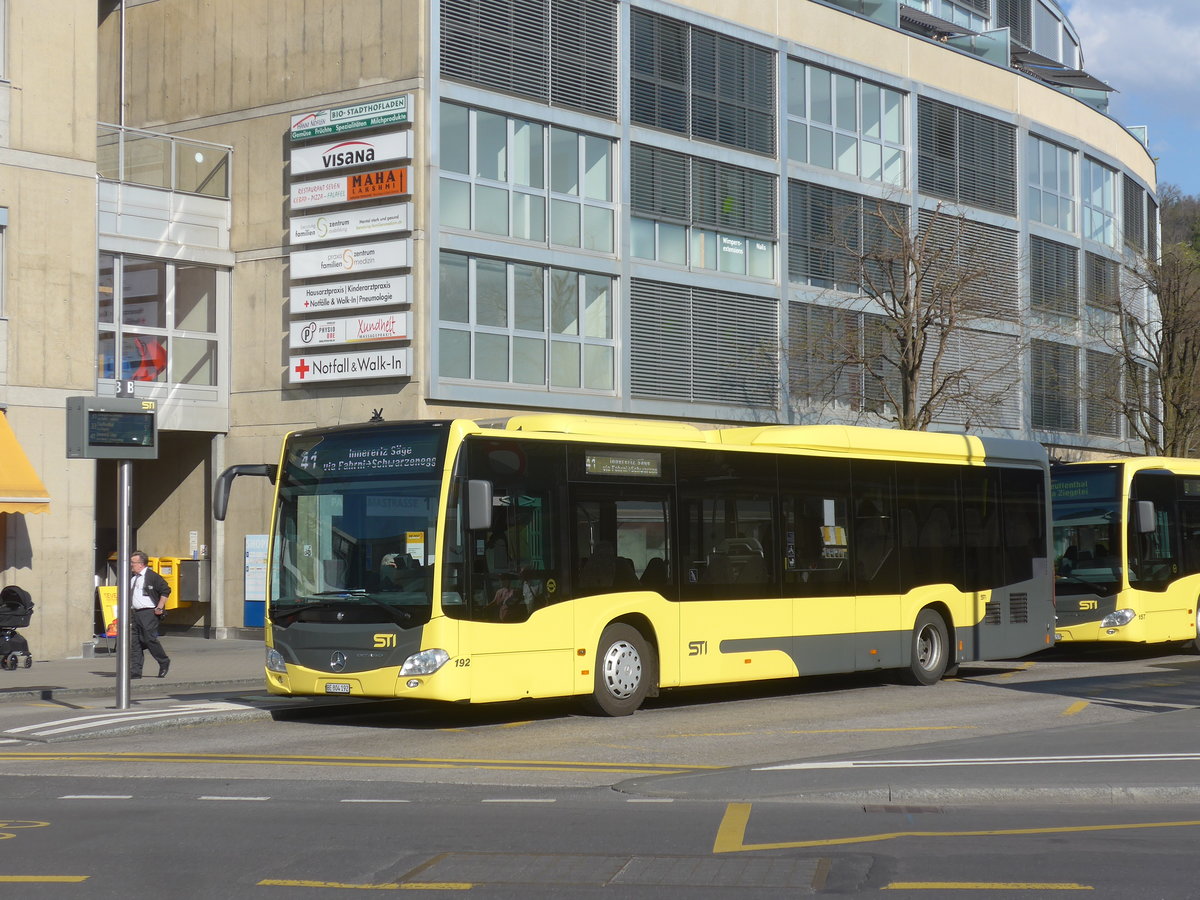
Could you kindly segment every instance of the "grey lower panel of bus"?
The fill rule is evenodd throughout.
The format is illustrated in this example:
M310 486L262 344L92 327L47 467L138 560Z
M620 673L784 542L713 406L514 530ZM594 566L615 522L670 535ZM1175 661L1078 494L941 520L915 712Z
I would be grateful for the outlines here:
M912 632L882 632L734 639L720 642L720 652L730 654L758 651L778 651L789 655L800 675L810 675L906 667L911 663ZM986 605L984 620L948 634L952 648L963 644L954 661L1017 658L1050 646L1046 639L1052 633L1053 619L1048 602L1044 601L1045 610L1032 610L1028 592L1016 590L994 593Z
M407 658L421 649L423 629L419 627L405 630L386 625L374 624L363 625L345 624L333 628L326 624L307 626L302 622L285 628L274 626L272 632L274 648L284 657L285 661L315 671L350 675L354 673L401 665ZM394 638L395 646L376 647L377 635L382 637L385 644Z

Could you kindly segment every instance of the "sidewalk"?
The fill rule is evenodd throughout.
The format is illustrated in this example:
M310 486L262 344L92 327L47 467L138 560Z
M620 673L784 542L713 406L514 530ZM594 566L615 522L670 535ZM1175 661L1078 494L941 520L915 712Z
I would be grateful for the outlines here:
M157 679L158 664L146 653L143 679L131 680L131 696L140 699L232 690L264 689L264 646L261 640L215 639L167 634L162 636L162 643L171 660L169 675ZM115 651L90 658L39 660L35 652L32 667L0 671L0 701L61 700L72 697L116 696L117 655Z

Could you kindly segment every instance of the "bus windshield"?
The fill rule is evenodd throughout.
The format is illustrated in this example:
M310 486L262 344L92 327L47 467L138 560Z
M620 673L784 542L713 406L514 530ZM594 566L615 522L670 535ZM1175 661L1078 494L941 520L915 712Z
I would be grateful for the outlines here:
M1055 470L1052 475L1054 552L1055 556L1056 592L1060 595L1082 594L1111 595L1121 588L1121 519L1116 468L1109 466L1094 468L1073 466L1068 470Z
M285 627L301 621L337 624L392 623L406 628L428 622L432 608L432 573L437 554L437 511L446 442L446 429L427 424L414 428L389 429L383 441L378 429L367 428L295 435L287 445L278 487L279 506L273 547L270 614L273 625Z

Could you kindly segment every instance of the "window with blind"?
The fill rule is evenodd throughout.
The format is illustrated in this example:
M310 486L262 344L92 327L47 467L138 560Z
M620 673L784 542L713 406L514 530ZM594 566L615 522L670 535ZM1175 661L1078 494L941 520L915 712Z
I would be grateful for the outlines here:
M1030 302L1032 311L1074 318L1079 316L1078 249L1037 236L1030 236Z
M1124 243L1137 253L1145 253L1147 248L1146 239L1146 193L1138 183L1128 175L1123 175L1123 233Z
M1032 6L1031 0L996 0L996 28L1010 28L1011 40L1027 48L1031 48L1033 43L1033 29Z
M613 254L615 239L615 212L613 178L613 142L607 138L444 102L440 109L441 173L439 185L440 226L510 237L539 244L575 248Z
M631 392L634 397L771 409L777 405L779 388L779 301L775 299L634 278L630 293L630 366Z
M843 190L797 181L789 181L789 281L857 293L866 283L878 292L889 282L884 268L902 263L902 243L907 232L908 209L900 204L874 199Z
M1031 418L1033 427L1051 431L1074 433L1079 431L1079 370L1078 352L1076 348L1053 342L1034 339L1031 343L1030 351L1031 367Z
M634 257L689 267L768 279L775 278L776 228L776 177L770 174L634 143L630 149L631 183L631 249Z
M1159 214L1158 207L1151 195L1147 191L1146 198L1146 250L1149 260L1157 260L1159 251L1158 233L1159 223Z
M617 0L442 0L440 47L442 76L611 118L616 118Z
M608 275L445 252L440 254L439 285L438 371L440 377L548 390L611 392L615 391L614 280Z
M848 75L790 59L787 63L788 93L788 158L794 161L900 187L905 186L907 149L903 93Z
M921 210L918 217L923 255L930 270L926 276L941 290L953 290L962 298L961 309L974 317L986 317L1016 321L1020 314L1018 283L1018 234L1014 231L931 210Z
M1017 211L1015 127L984 115L922 96L918 101L917 170L918 187L922 193L1012 215Z
M775 152L775 54L766 48L638 9L631 10L630 118L633 122L772 156Z
M1028 173L1027 190L1027 214L1029 219L1067 231L1075 231L1075 181L1074 170L1075 152L1031 134L1028 135L1026 160Z
M1122 406L1120 397L1121 369L1119 358L1114 354L1089 349L1086 353L1087 370L1086 383L1086 434L1116 438L1120 436L1120 415Z
M1085 291L1087 305L1110 311L1118 309L1120 301L1120 264L1115 260L1106 258L1091 252L1085 252Z

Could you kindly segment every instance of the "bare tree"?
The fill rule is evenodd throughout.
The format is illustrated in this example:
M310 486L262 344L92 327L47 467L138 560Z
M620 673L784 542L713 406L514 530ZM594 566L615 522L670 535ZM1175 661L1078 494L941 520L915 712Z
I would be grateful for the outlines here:
M1118 357L1124 376L1121 383L1110 386L1131 431L1151 455L1192 456L1200 454L1200 198L1182 195L1174 185L1164 185L1160 192L1163 247L1157 257L1150 242L1150 252L1137 258L1126 270L1137 289L1121 291L1116 326L1107 331L1103 339ZM1145 301L1145 292L1156 298L1157 303Z
M966 426L983 423L996 424L996 410L1006 403L1015 410L1013 391L1019 380L1020 341L1017 335L1017 239L1015 233L982 225L942 206L919 212L915 225L908 205L862 199L859 204L833 204L825 248L814 242L808 255L824 260L838 294L829 293L828 312L809 314L820 326L810 327L799 349L807 355L807 398L842 405L908 430L927 430L936 423ZM1011 322L1010 334L996 331L997 319Z

